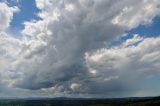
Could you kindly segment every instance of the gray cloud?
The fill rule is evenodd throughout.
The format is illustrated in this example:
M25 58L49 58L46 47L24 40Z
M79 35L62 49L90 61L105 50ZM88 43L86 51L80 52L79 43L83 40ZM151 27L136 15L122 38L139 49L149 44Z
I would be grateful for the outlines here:
M108 41L114 38L114 37L123 33L123 29L116 26L111 23L112 14L104 14L104 12L99 13L98 10L103 3L99 2L97 3L93 1L91 3L83 1L84 2L78 1L75 2L71 1L67 2L55 1L51 1L45 4L52 5L57 4L57 7L50 7L46 6L46 8L42 9L41 16L48 15L52 15L49 17L44 17L44 19L35 23L26 23L26 29L24 29L23 33L29 36L33 35L33 39L36 40L41 34L41 37L45 36L49 38L47 42L46 46L36 45L40 47L43 51L39 52L39 49L34 49L33 46L34 44L29 45L30 51L29 55L33 58L38 59L39 62L40 56L43 57L40 64L35 64L35 60L33 60L35 66L30 66L30 62L28 65L32 68L24 72L26 77L21 81L17 84L22 87L28 87L25 85L32 85L27 83L33 82L33 86L27 86L31 89L36 89L45 87L51 87L58 83L64 84L72 82L79 80L89 80L89 75L87 67L86 68L84 56L86 52L95 50L98 48L104 47ZM74 10L68 11L66 9L68 5L72 5ZM37 24L41 24L43 30L46 30L39 33L39 25ZM103 11L106 11L112 7L102 8ZM33 26L36 28L32 30L28 27L32 27ZM55 11L50 14L51 9ZM20 64L19 67L23 67L25 66ZM114 28L116 32L111 31ZM29 35L28 32L32 32ZM25 61L25 65L27 64ZM89 5L90 7L86 6ZM69 86L71 85L66 84Z

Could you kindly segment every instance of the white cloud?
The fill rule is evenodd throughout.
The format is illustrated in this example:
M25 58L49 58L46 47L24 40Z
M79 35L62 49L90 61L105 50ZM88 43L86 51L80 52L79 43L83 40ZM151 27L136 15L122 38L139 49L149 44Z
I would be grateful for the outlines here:
M141 0L137 3L129 6L125 6L119 14L120 15L118 15L112 20L113 24L115 24L126 27L126 28L131 29L138 26L139 24L144 25L152 23L152 20L155 16L160 15L160 11L159 7L160 3L159 0Z
M12 72L12 63L17 57L20 51L21 45L20 46L21 41L12 37L11 36L11 35L7 33L7 31L9 27L13 17L13 14L19 11L18 7L9 7L6 3L0 2L0 95L6 96L7 92L8 93L11 95L12 95L11 90L12 92L12 87L11 89L7 87L12 83L12 79L16 80L16 73Z
M9 7L4 3L0 3L0 32L1 32L5 30L7 29L5 28L8 28L13 16L13 13L17 12L20 10L16 7Z
M78 89L81 85L76 83L72 83L70 86L71 89L74 90Z
M127 39L126 42L124 42L122 46L132 46L137 43L141 42L143 40L142 36L141 38L138 34L135 34L132 39Z

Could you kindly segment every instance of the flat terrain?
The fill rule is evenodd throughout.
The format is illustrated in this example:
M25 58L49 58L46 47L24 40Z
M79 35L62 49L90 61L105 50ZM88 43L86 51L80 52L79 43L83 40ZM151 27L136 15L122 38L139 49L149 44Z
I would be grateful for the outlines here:
M74 99L62 98L46 99L15 99L1 99L0 102L0 106L160 106L160 97L154 97L156 98L151 97L153 98L131 98L115 99Z

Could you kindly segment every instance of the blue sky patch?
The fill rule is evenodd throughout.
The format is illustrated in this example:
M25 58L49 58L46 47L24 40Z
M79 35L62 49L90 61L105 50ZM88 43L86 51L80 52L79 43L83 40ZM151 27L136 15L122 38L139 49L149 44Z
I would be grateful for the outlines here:
M131 30L126 32L127 35L126 36L122 36L117 39L112 41L109 45L109 47L115 46L118 45L128 39L131 39L135 33L136 34L137 34L143 37L155 37L160 36L160 17L156 17L153 19L153 23L148 25L140 25L137 27Z
M15 14L14 15L13 19L11 23L11 29L17 28L22 29L23 29L23 25L24 21L29 21L34 19L38 20L36 19L40 19L39 18L36 13L40 11L36 8L36 5L34 0L19 0L18 7L20 8L20 12ZM12 1L14 0L8 0L10 5L16 4Z
M153 37L154 36L155 37L160 35L160 17L157 17L153 19L153 23L149 25L143 26L145 25L141 25L136 28L131 30L131 31L128 32L129 35L138 34L145 37Z

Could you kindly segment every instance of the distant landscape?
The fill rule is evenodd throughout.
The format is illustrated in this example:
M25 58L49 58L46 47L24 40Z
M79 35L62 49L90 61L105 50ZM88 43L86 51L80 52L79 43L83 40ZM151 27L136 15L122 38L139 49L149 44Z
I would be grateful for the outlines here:
M0 106L160 106L160 97L147 97L145 98L132 98L110 99L83 99L63 98L44 99L1 99L0 102Z

